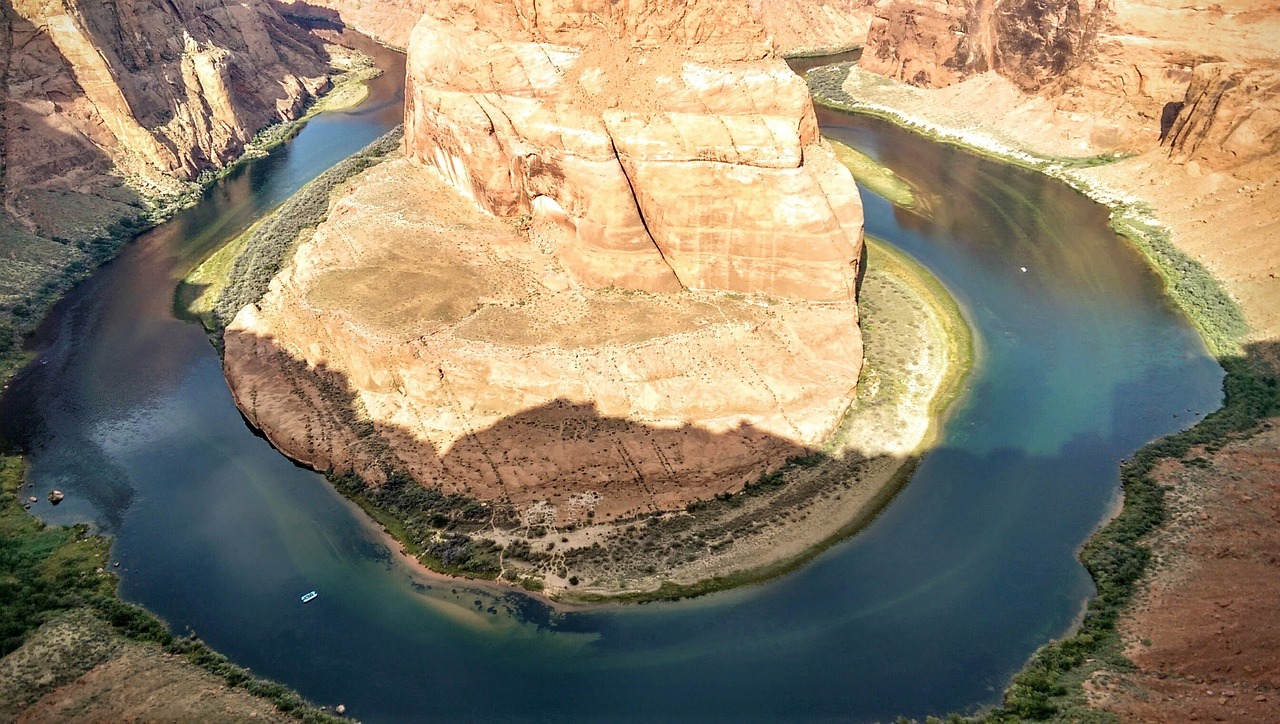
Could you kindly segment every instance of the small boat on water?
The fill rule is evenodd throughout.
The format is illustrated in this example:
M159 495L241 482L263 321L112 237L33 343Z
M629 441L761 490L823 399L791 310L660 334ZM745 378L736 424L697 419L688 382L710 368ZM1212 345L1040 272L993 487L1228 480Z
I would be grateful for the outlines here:
M317 592L313 590L301 596L301 602L305 603L309 602L314 599L318 596Z

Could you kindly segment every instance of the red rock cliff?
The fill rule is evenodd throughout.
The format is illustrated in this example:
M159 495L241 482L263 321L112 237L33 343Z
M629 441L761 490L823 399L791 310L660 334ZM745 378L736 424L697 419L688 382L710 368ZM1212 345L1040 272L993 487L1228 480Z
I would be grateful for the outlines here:
M204 169L219 167L234 158L258 129L277 121L297 117L307 99L327 84L327 56L318 41L283 19L262 0L120 0L111 3L80 0L15 0L4 9L3 50L6 57L4 130L6 206L19 217L40 213L40 189L62 189L113 196L111 177L124 176L141 189L162 187L174 179L190 179Z
M440 2L424 15L411 38L406 140L410 157L433 168L482 207L499 216L529 215L556 231L552 242L564 267L581 284L663 291L685 288L753 292L818 301L853 299L861 245L862 211L852 179L821 140L805 84L772 54L769 36L745 5L693 2L678 6L643 0L565 0L561 2Z
M862 45L867 36L874 0L729 0L723 5L738 5L746 8L772 38L775 51L781 54L842 49ZM415 23L435 0L276 0L285 12L302 17L341 22L394 47L406 48ZM540 7L555 9L555 3L534 3Z
M1280 65L1280 5L1237 0L1202 7L1175 0L947 0L940 2L889 0L878 4L861 67L922 87L945 87L982 73L996 73L1016 85L1023 93L1046 99L1060 111L1080 115L1096 128L1090 140L1098 150L1144 151L1165 142L1174 158L1188 159L1191 145L1214 168L1231 169L1275 144L1269 139L1280 125L1276 117L1275 77ZM1209 137L1225 142L1234 149L1198 142Z

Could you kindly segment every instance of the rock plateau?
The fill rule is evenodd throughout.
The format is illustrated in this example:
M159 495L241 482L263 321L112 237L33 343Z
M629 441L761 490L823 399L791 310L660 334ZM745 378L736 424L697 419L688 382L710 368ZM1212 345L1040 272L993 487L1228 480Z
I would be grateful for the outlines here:
M267 2L218 0L124 0L108 3L73 0L15 0L5 3L0 38L4 101L4 207L33 231L56 234L57 197L72 192L114 203L129 199L121 180L142 194L171 192L175 180L190 180L203 170L220 167L238 156L245 142L265 125L298 117L306 101L328 85L328 57L319 41L280 17Z
M736 491L791 456L818 448L840 424L855 389L862 358L855 300L862 243L862 211L853 180L820 138L805 86L772 52L768 34L746 7L699 1L675 7L655 2L588 0L574 3L435 3L414 29L410 46L405 159L382 165L358 179L258 305L246 306L225 333L227 374L241 408L284 451L319 468L354 469L375 482L391 471L404 471L426 486L513 504L519 514L564 523L678 509L693 500Z

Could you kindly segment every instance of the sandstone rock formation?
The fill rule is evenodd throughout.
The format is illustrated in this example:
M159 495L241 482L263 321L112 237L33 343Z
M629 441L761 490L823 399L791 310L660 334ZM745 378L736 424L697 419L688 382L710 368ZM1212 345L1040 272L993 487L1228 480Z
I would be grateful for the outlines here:
M238 155L245 141L264 125L298 116L306 100L327 85L327 57L318 40L282 19L265 1L197 0L123 0L107 3L78 0L15 0L5 3L0 53L5 56L4 117L5 205L14 216L36 227L46 213L50 191L83 193L117 203L129 195L118 187L120 176L130 180L135 189L163 191L176 179L191 179L203 169L220 167Z
M879 6L861 67L924 87L905 109L909 115L951 117L941 124L1049 158L1134 154L1132 158L1076 172L1115 197L1137 198L1153 207L1179 247L1207 265L1240 303L1258 340L1280 335L1280 253L1272 241L1278 232L1275 210L1280 202L1280 3L1236 0L1205 6L1170 0L1026 3L953 0L943 3L892 0ZM845 89L857 95L861 82L851 78Z
M617 286L644 290L713 289L828 301L854 297L861 230L861 208L848 174L820 138L805 84L771 53L768 36L744 6L694 3L679 7L638 0L616 4L602 1L566 3L559 12L534 12L518 4L440 2L425 14L411 37L406 139L409 157L433 167L488 211L501 216L530 215L561 233L551 242L573 279L590 287Z
M820 446L837 429L851 400L863 359L855 299L862 243L862 212L853 180L819 136L806 87L771 51L768 35L746 7L694 1L678 7L639 0L523 4L437 2L417 26L410 47L405 134L408 158L368 171L275 280L261 303L243 308L225 332L225 370L240 408L285 452L320 469L355 470L376 483L389 471L404 471L428 487L513 504L520 514L563 524L682 508L689 501L736 491L789 458Z
M727 0L720 5L745 7L772 38L772 47L779 55L859 47L866 39L875 0ZM343 23L394 47L407 48L413 27L435 0L278 0L283 11L298 17ZM541 12L556 8L556 3L533 3L525 1L527 7L539 6Z
M643 294L617 289L593 291L573 286L553 254L539 250L534 231L487 216L424 168L401 160L370 170L334 208L328 221L298 250L260 304L245 307L225 333L225 369L240 408L287 454L321 469L354 470L377 483L388 469L406 471L428 487L513 503L523 514L532 509L560 524L680 508L689 501L737 490L787 459L820 445L838 425L852 397L862 360L856 305L850 300L822 304L699 292Z

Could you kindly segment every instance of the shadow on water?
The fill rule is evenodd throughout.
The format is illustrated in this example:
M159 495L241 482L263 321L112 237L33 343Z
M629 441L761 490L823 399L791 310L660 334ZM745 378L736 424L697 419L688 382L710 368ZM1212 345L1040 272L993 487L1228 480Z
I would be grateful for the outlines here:
M122 595L159 613L179 630L190 627L230 658L324 703L342 702L363 721L386 721L432 714L455 721L503 719L879 719L969 709L991 702L1035 647L1068 629L1093 587L1074 553L1111 504L1118 489L1117 463L1145 441L1189 425L1219 405L1222 372L1160 292L1159 279L1106 225L1106 211L1057 183L935 145L874 121L823 114L824 129L878 159L931 200L928 218L896 211L882 199L866 196L867 230L924 262L964 303L984 351L983 362L937 448L922 459L911 482L870 526L801 569L766 584L676 603L572 612L555 611L522 596L423 579L394 560L366 521L319 476L296 467L247 430L222 380L219 361L199 327L172 319L174 280L217 243L201 234L220 223L224 239L278 203L302 182L399 122L397 88L380 87L375 110L314 120L264 172L256 163L211 191L205 205L150 233L60 304L34 341L45 361L22 373L0 405L4 429L30 452L32 495L58 486L69 494L63 506L36 510L53 522L96 520L117 536L113 555L122 563ZM313 588L321 597L304 607L297 596ZM115 485L132 493L92 496Z

